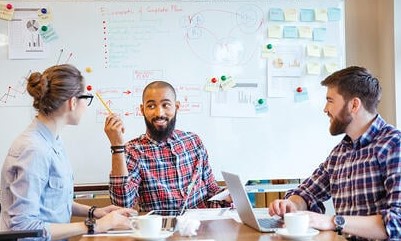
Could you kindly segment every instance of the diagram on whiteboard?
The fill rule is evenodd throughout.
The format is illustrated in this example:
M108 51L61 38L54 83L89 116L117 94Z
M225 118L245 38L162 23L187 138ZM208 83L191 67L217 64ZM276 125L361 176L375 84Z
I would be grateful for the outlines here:
M185 39L187 44L191 50L197 57L206 62L213 64L234 65L238 65L246 63L255 54L258 49L260 39L257 38L261 33L263 22L264 24L263 12L258 6L248 5L239 8L236 12L227 10L213 9L202 10L184 18L184 26L186 30ZM228 27L222 30L221 25ZM220 27L216 25L216 21L220 23ZM255 44L243 44L246 42Z
M26 77L21 77L21 79L15 83L13 83L1 90L0 95L0 107L7 106L11 106L15 107L20 106L30 106L31 100L26 90L26 82L27 76L31 75L31 71L29 71Z

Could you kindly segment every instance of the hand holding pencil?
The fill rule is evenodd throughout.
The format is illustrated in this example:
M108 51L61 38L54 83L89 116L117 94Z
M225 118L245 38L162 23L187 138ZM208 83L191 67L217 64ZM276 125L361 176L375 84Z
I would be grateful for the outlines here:
M125 131L125 128L122 121L117 115L113 113L109 106L106 103L98 92L96 92L96 95L99 100L108 112L109 114L106 118L104 130L109 139L112 146L119 145L123 145L124 142L123 135Z

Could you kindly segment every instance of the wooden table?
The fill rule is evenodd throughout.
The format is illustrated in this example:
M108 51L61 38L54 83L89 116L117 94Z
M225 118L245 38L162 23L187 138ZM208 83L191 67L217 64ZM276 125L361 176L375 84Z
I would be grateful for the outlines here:
M175 232L174 235L167 239L167 241L196 240L208 239L212 239L216 241L262 241L285 240L276 234L266 233L261 233L247 226L237 222L232 219L223 219L225 220L202 221L200 228L199 228L197 236L193 237L184 237L180 236L178 232ZM346 239L338 235L332 231L323 231L313 238L313 240L318 241L345 241ZM81 237L76 240L83 241L131 241L135 239L129 237Z

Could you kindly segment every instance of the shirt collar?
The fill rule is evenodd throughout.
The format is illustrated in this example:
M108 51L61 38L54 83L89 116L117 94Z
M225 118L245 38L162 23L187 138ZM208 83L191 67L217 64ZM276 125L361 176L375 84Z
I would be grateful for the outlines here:
M360 146L362 147L367 145L372 142L372 141L376 136L379 132L386 124L385 120L378 114L375 118L372 123L366 131L357 139L356 139L354 143L353 143L351 139L347 134L343 139L343 143L346 144L356 146Z
M60 143L59 136L54 136L50 129L42 122L37 118L34 118L32 125L36 127L39 133L54 150L54 151L58 153L60 150Z
M147 133L143 135L142 134L142 139L145 139L149 141L150 143L159 145L162 144L169 143L177 139L178 137L177 132L176 134L176 130L173 130L172 134L165 140L161 141L157 141L151 138Z

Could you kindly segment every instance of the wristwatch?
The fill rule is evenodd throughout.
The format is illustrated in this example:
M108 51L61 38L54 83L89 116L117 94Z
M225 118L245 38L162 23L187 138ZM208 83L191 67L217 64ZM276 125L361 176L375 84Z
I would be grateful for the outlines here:
M345 225L345 221L344 217L339 215L335 215L333 220L335 225L335 231L340 235L342 235L342 231Z
M92 206L89 210L88 212L88 216L85 220L84 222L88 229L88 234L94 234L94 230L96 225L96 219L94 217L94 211L96 208L96 206Z
M88 230L87 233L88 234L94 234L94 230L96 225L96 219L92 218L86 218L84 224L85 222L85 226L86 225Z

